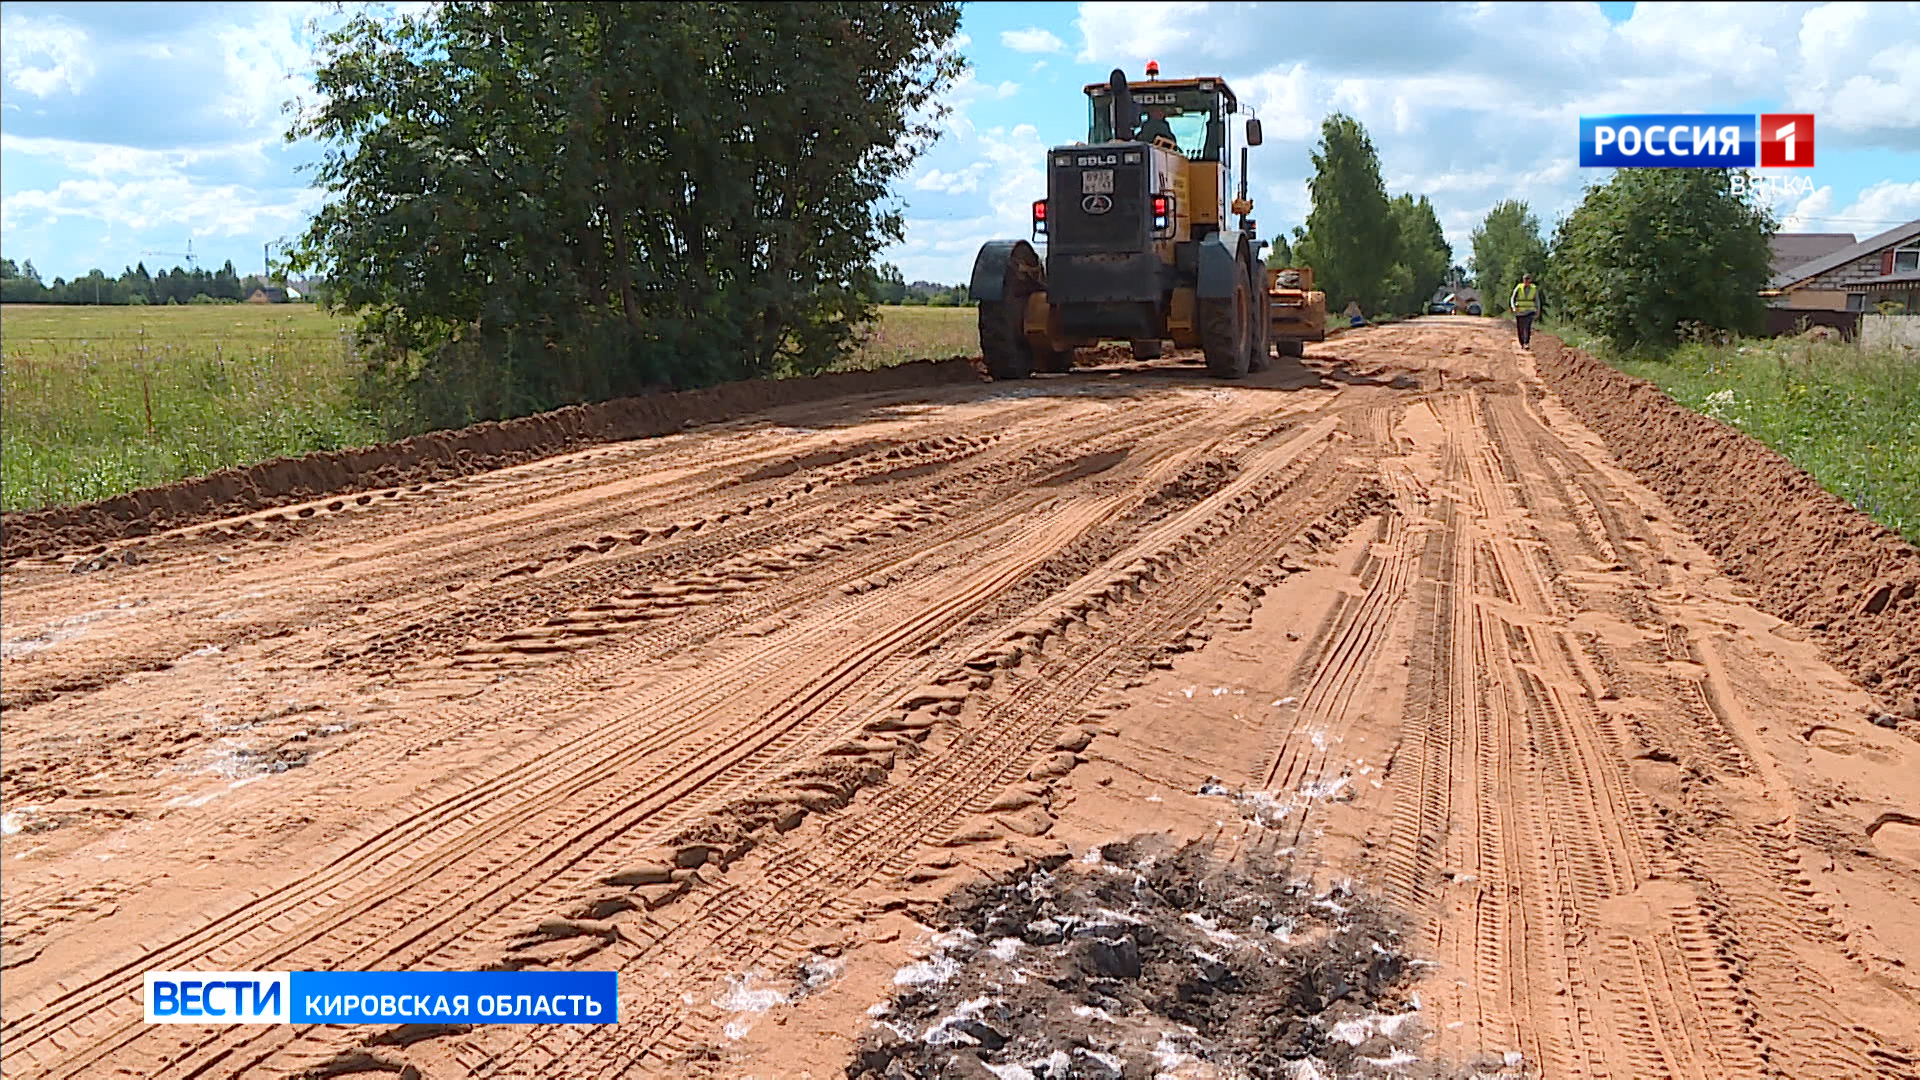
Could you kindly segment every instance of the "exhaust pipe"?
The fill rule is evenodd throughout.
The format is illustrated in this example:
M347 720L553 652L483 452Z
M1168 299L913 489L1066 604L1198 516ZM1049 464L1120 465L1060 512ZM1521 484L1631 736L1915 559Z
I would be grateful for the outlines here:
M1138 112L1134 105L1127 79L1123 71L1115 68L1110 75L1110 94L1113 113L1112 120L1113 134L1116 141L1129 142L1135 139L1135 123L1138 117Z

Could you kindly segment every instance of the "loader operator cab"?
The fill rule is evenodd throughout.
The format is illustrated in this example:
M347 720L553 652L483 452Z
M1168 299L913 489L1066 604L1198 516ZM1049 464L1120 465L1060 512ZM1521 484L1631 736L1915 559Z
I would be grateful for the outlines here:
M1163 133L1178 145L1179 150L1189 161L1222 162L1226 154L1226 117L1236 111L1237 105L1226 84L1211 80L1186 80L1161 87L1146 83L1131 92L1134 103L1140 114L1134 125L1138 141L1151 142L1155 133ZM1089 144L1099 144L1114 141L1111 90L1106 84L1085 87L1089 102Z

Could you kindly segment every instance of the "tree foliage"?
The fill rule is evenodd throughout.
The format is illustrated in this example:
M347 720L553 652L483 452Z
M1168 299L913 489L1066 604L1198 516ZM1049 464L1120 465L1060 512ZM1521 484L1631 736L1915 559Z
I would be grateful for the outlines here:
M1391 207L1396 233L1396 258L1389 272L1386 302L1392 311L1405 314L1420 314L1427 302L1448 279L1452 251L1428 197L1403 194L1392 199Z
M1269 267L1282 268L1294 265L1294 253L1285 234L1280 234L1275 236L1265 262Z
M1276 242L1270 265L1306 265L1315 268L1316 284L1327 293L1329 305L1337 309L1354 300L1368 311L1418 312L1445 279L1452 253L1428 197L1403 194L1389 200L1381 177L1378 156L1362 124L1336 113L1323 122L1321 144L1313 156L1316 173L1310 184L1314 204L1305 229L1296 229L1290 251L1283 237Z
M1398 236L1396 223L1380 172L1378 155L1362 124L1350 117L1336 112L1323 120L1321 142L1311 156L1315 171L1309 185L1313 204L1304 233L1296 232L1295 259L1314 268L1316 286L1326 293L1330 308L1340 308L1355 300L1366 310L1379 310L1389 294L1389 272L1395 260Z
M453 2L391 22L359 16L322 42L315 81L322 102L303 114L289 138L315 137L328 147L316 173L329 198L294 253L293 266L326 274L335 304L358 313L387 364L374 374L417 419L453 424L638 391L821 367L841 355L870 311L874 253L902 233L899 212L882 204L890 185L935 136L936 96L962 67L948 47L959 27L957 3L629 4Z
M876 268L864 284L864 291L875 304L888 305L898 305L904 302L908 293L908 287L899 268L895 264L885 263Z
M1730 171L1701 169L1621 169L1605 185L1589 186L1581 205L1559 226L1554 239L1550 280L1564 314L1626 353L1661 353L1674 346L1684 323L1744 333L1758 332L1765 308L1759 293L1769 278L1772 218L1735 194Z
M1547 247L1541 236L1541 224L1525 202L1509 199L1494 206L1471 237L1474 279L1487 315L1498 315L1508 310L1512 291L1524 273L1533 273L1539 283L1547 270ZM1557 302L1560 298L1556 293L1543 299Z

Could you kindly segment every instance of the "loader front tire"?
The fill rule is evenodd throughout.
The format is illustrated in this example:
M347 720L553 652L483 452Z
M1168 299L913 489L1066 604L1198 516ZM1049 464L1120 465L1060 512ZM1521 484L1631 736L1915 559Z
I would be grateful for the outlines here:
M1272 365L1271 320L1262 268L1256 264L1252 280L1249 285L1251 301L1250 322L1250 370L1255 373L1266 372Z

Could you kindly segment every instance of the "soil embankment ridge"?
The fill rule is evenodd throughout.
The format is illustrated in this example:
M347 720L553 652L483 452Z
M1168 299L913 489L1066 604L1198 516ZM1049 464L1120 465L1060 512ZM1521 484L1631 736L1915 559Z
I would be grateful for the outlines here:
M599 443L669 434L690 425L733 419L765 409L858 394L890 392L973 381L979 377L971 362L955 360L917 362L883 369L825 374L809 378L752 380L693 390L632 397L598 404L571 406L533 416L429 433L390 443L276 459L93 502L0 515L0 560L50 554L318 498L439 481L497 469Z
M1810 631L1841 668L1884 698L1907 720L1920 719L1920 550L1819 485L1791 462L1743 432L1679 405L1656 387L1543 333L1534 350L1542 374L1579 419L1601 435L1620 462L1658 493L1731 575L1754 589L1761 608Z

